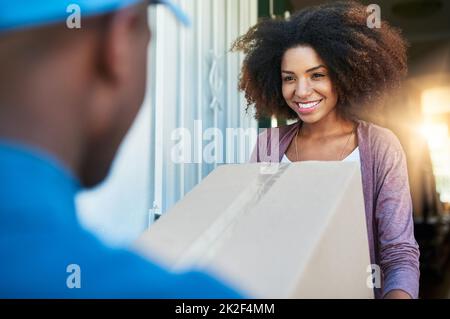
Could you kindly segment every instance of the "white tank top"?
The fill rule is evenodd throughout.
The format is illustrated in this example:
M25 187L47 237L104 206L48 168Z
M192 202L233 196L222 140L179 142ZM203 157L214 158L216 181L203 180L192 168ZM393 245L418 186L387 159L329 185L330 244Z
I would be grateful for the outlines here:
M346 162L356 162L360 163L360 160L359 147L356 147L351 154L350 154L345 158L341 161ZM281 163L291 163L291 162L287 157L285 153L281 161Z

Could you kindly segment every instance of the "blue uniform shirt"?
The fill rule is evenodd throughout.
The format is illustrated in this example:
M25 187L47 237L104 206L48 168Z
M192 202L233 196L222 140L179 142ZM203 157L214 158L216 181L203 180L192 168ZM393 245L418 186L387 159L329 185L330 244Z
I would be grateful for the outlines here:
M107 247L79 225L76 214L75 203L75 196L80 187L78 181L56 161L44 153L7 143L0 143L0 298L240 298L239 294L228 288L207 275L199 272L192 272L181 274L173 274L129 251Z

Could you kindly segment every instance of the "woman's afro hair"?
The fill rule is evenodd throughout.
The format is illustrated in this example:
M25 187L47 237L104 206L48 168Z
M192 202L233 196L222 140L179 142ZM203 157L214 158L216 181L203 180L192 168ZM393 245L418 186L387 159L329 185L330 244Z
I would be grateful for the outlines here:
M310 46L315 50L327 66L338 95L337 109L342 115L352 117L367 106L379 103L389 90L398 88L407 71L406 43L399 31L382 20L380 28L369 28L367 22L371 13L366 11L367 7L353 1L338 2L307 8L296 13L286 20L264 19L235 41L232 47L232 51L241 51L246 55L241 72L239 87L245 94L248 108L253 105L256 111L256 118L273 116L286 119L297 118L297 114L285 103L282 93L281 61L286 50L302 45Z

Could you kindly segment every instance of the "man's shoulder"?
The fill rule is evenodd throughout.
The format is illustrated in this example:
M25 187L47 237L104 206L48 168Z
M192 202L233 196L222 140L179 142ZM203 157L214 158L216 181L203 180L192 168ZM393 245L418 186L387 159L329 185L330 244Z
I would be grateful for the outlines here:
M0 294L0 298L200 298L232 298L241 297L238 293L220 283L205 273L192 271L181 274L173 273L163 268L161 264L147 259L127 248L113 247L105 244L87 230L72 225L65 227L61 225L58 229L48 230L22 231L18 229L0 237Z
M0 277L2 297L48 298L95 297L100 294L101 290L110 286L109 280L116 280L118 290L123 289L126 295L126 286L122 285L127 278L131 279L129 275L137 276L141 274L143 282L148 274L152 272L152 265L129 251L117 248L110 247L104 244L88 232L76 227L59 224L52 227L49 223L41 224L37 221L35 229L26 225L10 228L5 230L6 235L0 239L0 254L2 262ZM106 297L111 292L105 291ZM117 274L118 278L114 278Z

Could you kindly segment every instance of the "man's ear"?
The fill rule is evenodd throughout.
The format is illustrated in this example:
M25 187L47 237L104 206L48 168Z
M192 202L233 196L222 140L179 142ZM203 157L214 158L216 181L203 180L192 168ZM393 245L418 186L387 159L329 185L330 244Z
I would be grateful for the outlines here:
M91 45L96 47L93 59L93 70L95 70L95 88L92 92L89 110L89 126L94 137L99 137L106 133L110 130L118 111L125 84L130 75L133 71L133 42L136 36L136 28L138 27L139 17L138 10L133 6L116 12L102 18L100 29Z
M135 41L135 32L139 22L139 14L137 8L133 6L116 12L110 15L102 35L104 38L100 40L103 45L100 58L101 71L108 81L112 81L113 85L118 83L122 79L127 78L127 73L133 69L128 64L130 63L133 49L132 41Z

